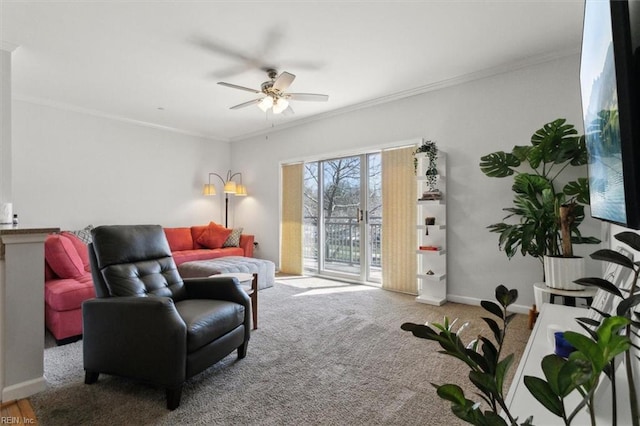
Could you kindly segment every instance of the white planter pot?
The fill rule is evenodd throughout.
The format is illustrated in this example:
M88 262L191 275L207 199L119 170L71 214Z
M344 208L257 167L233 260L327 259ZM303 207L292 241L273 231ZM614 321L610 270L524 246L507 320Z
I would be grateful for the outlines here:
M585 258L579 257L568 258L558 257L554 257L544 256L545 283L548 287L553 288L567 290L584 290L584 286L573 283L574 280L586 277L586 263Z

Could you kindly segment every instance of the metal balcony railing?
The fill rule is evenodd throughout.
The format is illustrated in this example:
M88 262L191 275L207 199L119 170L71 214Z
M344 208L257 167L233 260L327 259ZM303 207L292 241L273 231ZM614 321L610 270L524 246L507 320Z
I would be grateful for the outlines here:
M361 259L360 246L360 226L356 217L340 217L325 221L324 254L324 261L351 265L360 263ZM306 260L318 261L318 217L304 217L304 246L303 253ZM371 255L370 265L374 267L381 267L381 232L382 228L381 217L370 217L368 226L370 251Z

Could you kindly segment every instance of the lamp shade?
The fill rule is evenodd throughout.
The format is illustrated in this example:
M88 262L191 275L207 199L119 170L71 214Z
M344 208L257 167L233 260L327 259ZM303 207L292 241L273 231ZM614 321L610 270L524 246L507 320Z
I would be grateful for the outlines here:
M241 184L237 184L236 187L236 191L235 195L238 196L247 196L246 188L245 186Z
M236 189L236 183L233 181L230 180L226 182L224 186L224 193L230 194L234 194L237 192Z
M203 195L208 196L212 196L216 195L216 192L215 185L211 184L204 184L203 193Z

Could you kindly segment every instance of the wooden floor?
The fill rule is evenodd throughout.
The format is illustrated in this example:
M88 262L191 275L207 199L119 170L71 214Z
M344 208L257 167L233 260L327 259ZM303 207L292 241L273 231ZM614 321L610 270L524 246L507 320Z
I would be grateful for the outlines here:
M0 404L0 424L10 424L39 425L34 412L28 400L26 399L21 399L23 400L4 402Z

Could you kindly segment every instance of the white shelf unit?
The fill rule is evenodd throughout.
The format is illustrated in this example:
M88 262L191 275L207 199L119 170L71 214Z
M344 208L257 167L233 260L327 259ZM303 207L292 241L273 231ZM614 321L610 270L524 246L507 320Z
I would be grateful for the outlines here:
M417 222L416 227L418 248L416 252L417 258L417 274L418 294L416 298L418 302L435 305L441 305L446 302L447 288L446 282L447 276L447 249L446 241L447 237L446 198L446 154L439 150L437 156L436 165L438 172L435 187L441 192L441 198L437 200L421 200L423 193L429 191L429 178L425 175L430 163L426 153L416 153L417 163L416 173L417 187ZM438 247L438 250L420 250L420 246L427 246ZM434 218L434 225L426 225L426 218Z

